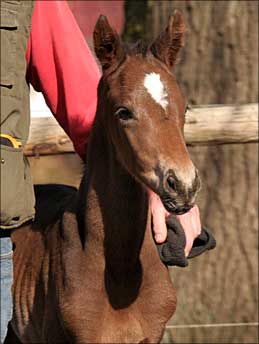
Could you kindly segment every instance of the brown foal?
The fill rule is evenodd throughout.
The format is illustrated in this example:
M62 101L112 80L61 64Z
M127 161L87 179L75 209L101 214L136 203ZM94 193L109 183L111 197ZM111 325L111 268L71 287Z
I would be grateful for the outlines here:
M176 306L176 296L167 269L160 260L152 235L148 195L149 189L158 194L164 207L171 213L181 214L192 208L199 185L199 179L187 151L183 136L184 117L186 102L171 71L182 44L185 28L181 14L175 11L166 28L150 47L138 44L129 48L122 46L117 33L111 28L106 18L101 16L97 22L94 33L95 51L103 70L103 76L99 84L97 110L88 150L86 169L78 192L68 200L66 209L56 222L46 226L28 225L15 231L12 236L15 245L14 260L14 284L13 288L14 312L12 323L12 336L24 343L156 343L160 341L167 321L174 313ZM48 218L48 209L44 208L44 216ZM8 342L12 342L10 332Z

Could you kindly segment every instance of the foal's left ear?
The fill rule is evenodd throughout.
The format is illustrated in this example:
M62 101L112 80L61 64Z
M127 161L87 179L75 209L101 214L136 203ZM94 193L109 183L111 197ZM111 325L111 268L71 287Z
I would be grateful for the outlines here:
M118 33L111 27L106 17L102 15L98 19L94 31L93 36L95 53L99 60L101 64L104 71L110 67L116 62L120 61L123 57L123 51Z
M170 68L173 66L177 58L179 52L181 48L184 44L184 36L186 31L186 27L181 12L176 9L171 17L170 15L168 26L166 28L153 43L150 48L152 54L163 62Z

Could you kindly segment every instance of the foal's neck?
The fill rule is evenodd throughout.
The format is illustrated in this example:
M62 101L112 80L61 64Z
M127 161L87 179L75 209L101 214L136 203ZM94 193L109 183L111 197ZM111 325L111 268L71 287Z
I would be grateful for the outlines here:
M84 219L83 227L85 231L85 253L88 260L87 265L87 276L91 275L94 283L87 286L89 292L97 303L102 299L102 306L106 303L105 324L108 333L102 333L103 342L111 341L111 334L116 333L118 323L120 329L116 342L144 342L144 338L150 337L152 342L158 342L165 324L175 309L175 296L166 267L160 261L152 236L150 228L151 219L147 195L142 186L134 180L126 170L118 161L112 145L108 140L104 130L95 123L92 134L87 162L88 168L80 188L79 199L85 201L82 206ZM132 332L127 330L133 328ZM131 337L127 340L129 333Z
M93 239L96 245L102 246L105 259L106 267L113 273L128 274L135 272L139 265L139 256L148 219L148 201L146 193L143 188L126 170L118 161L113 145L109 141L103 128L96 123L94 124L92 135L87 161L87 172L84 179L83 188L81 184L81 197L86 197L84 229L85 227L86 247L89 240Z

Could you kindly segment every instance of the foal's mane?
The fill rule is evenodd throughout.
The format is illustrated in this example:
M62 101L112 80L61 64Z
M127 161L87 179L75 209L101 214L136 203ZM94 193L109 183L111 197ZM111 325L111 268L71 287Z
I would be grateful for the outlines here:
M126 54L131 56L134 55L141 55L142 57L146 57L149 50L149 45L147 42L142 40L138 40L137 42L133 43L124 43L123 46L124 50Z

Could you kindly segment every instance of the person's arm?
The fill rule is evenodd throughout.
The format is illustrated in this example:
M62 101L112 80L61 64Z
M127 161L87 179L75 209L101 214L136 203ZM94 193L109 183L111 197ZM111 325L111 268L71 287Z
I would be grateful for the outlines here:
M100 77L100 73L96 62L69 8L68 4L64 1L36 1L33 13L31 29L26 56L27 62L27 81L31 83L35 90L43 93L46 102L57 120L69 136L73 142L75 149L84 161L86 154L86 146L95 114L97 101L97 88Z

